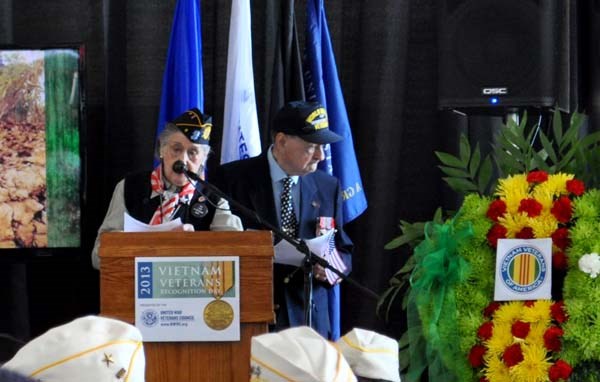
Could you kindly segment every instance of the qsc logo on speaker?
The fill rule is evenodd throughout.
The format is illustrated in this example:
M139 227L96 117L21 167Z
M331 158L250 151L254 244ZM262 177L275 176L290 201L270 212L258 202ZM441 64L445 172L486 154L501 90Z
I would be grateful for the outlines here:
M482 88L482 95L507 95L508 93L508 88L504 87L488 87L486 88Z

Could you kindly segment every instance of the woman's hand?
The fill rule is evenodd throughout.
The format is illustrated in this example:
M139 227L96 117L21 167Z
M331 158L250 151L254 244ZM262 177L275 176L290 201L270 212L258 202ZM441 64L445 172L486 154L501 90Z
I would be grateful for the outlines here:
M190 232L194 232L195 230L193 225L191 224L182 224L184 225L175 228L171 231L179 231Z

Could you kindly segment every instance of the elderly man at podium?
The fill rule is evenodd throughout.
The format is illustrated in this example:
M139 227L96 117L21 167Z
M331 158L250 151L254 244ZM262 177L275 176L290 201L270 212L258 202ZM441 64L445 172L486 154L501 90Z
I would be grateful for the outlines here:
M293 238L312 239L322 235L330 235L329 247L331 256L326 260L338 270L347 274L351 272L351 254L353 245L343 228L341 188L337 179L317 169L318 163L324 159L323 145L339 141L343 138L329 129L327 113L324 107L317 102L294 101L286 104L275 116L272 126L273 144L266 152L256 157L223 164L217 171L215 183L234 200L256 212L272 225L278 227ZM276 320L275 330L304 325L307 313L311 313L312 327L325 338L330 338L328 289L341 280L337 275L317 264L313 268L313 287L311 312L304 312L304 279L302 270L292 265L276 263L274 267L274 293ZM254 220L240 214L247 229L265 229Z
M210 230L217 231L239 231L243 230L240 218L230 212L227 201L204 192L200 184L188 178L187 172L193 172L202 178L207 157L210 151L209 140L212 127L211 117L194 108L185 112L167 124L158 137L157 152L160 163L153 171L146 171L129 174L116 185L108 211L99 229L92 255L93 266L99 269L99 239L101 233L109 231L122 231L124 227L124 217L125 213L142 222L151 225L163 224L178 218L184 223L176 228L186 231ZM187 170L178 169L177 165Z

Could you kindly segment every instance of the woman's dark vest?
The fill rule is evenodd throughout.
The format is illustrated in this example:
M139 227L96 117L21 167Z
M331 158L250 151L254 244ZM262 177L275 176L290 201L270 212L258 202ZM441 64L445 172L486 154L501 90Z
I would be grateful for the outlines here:
M124 188L124 196L126 208L129 214L136 219L145 223L149 223L160 202L160 197L151 198L152 190L151 188L150 177L151 172L147 171L131 174L125 177ZM183 223L192 224L196 231L206 231L210 229L210 224L213 219L215 211L215 207L210 203L196 190L189 204L181 205L174 218L180 217ZM192 213L192 209L199 211L203 209L202 205L206 207L208 211L204 217L199 217L198 213Z

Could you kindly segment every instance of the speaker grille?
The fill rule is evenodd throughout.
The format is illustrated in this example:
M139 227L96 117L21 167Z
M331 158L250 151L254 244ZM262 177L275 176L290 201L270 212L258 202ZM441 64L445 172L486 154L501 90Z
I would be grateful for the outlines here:
M494 107L490 103L491 95L483 94L483 88L496 88L506 89L506 94L500 95L498 107L527 106L552 106L555 101L555 60L557 36L556 31L556 11L554 1L512 0L467 0L460 2L454 1L443 3L439 17L439 104L441 108L480 107Z

